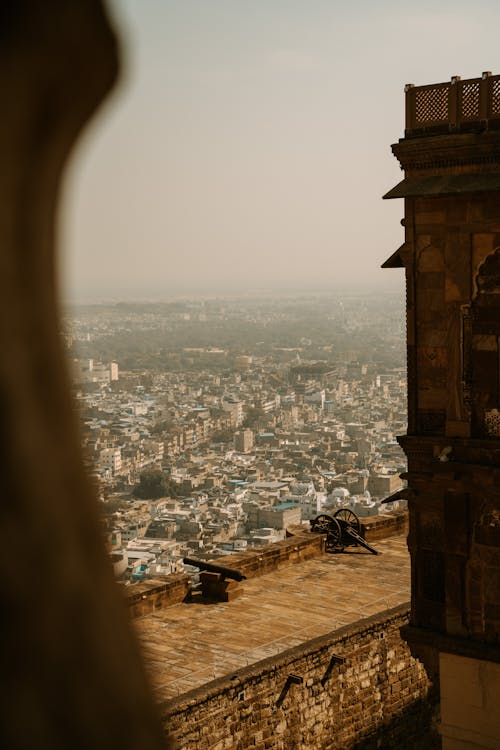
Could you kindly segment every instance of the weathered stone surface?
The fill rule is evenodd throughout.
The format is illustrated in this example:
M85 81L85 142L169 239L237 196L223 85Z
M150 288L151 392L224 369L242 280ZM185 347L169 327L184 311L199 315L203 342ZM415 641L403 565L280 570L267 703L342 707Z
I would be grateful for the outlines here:
M297 564L318 556L325 552L325 536L302 530L279 542L264 547L257 551L251 550L233 554L224 557L224 566L240 571L248 578L253 578L292 564Z
M374 545L381 554L375 556L358 548L350 548L343 554L324 554L296 565L290 565L241 582L242 596L228 603L213 602L196 595L190 602L158 610L134 621L143 643L145 656L160 703L221 676L234 674L249 665L330 632L335 629L407 601L410 595L409 576L409 558L404 535L378 540Z
M472 674L483 654L486 660L500 660L500 586L499 582L500 494L497 475L500 468L500 191L500 110L490 105L489 93L500 86L500 77L485 73L480 79L407 89L407 136L392 148L405 172L405 179L392 194L405 195L405 264L408 289L408 341L412 350L408 359L409 435L400 439L408 458L410 532L408 537L412 563L412 629L406 631L411 645L424 659L430 673L438 675L440 662L449 663L441 652L464 654L464 642L475 643L475 652L469 655ZM446 749L477 746L500 747L500 736L493 706L500 696L497 683L489 699L492 707L460 724L461 701L468 710L468 689L455 686L449 669L441 695L446 716L444 733ZM415 103L444 90L450 98L447 113L441 119L442 131L433 130L432 115L424 103L415 123ZM483 110L480 122L460 121L464 91L480 91ZM483 745L481 721L494 728Z
M186 600L191 592L191 577L187 574L172 574L165 580L159 580L151 579L134 585L126 589L125 594L131 617L136 618L163 608L172 606Z
M364 537L370 543L374 541L394 535L399 535L408 531L408 514L405 510L401 512L386 514L380 514L376 516L369 517L362 520L362 526Z
M310 750L341 750L382 747L387 750L432 750L440 745L432 726L435 703L435 693L421 664L412 657L399 632L400 627L406 624L408 613L405 606L357 623L240 670L234 675L213 681L164 705L163 716L178 742L179 750L197 750L201 747L243 749L267 747L279 750L302 748ZM301 678L301 684L286 683L291 674Z

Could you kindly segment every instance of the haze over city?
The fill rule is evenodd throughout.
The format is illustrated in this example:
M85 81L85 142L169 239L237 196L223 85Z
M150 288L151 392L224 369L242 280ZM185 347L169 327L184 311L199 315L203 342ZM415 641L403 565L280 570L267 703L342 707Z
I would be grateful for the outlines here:
M84 137L70 168L61 224L62 293L65 300L117 299L270 290L400 289L400 273L379 270L379 266L403 241L401 201L381 201L381 196L402 178L389 147L404 131L404 84L449 80L450 75L473 77L497 68L500 6L489 0L475 2L356 2L347 4L323 0L255 0L251 2L184 0L121 0L111 4L124 44L124 69L120 87Z

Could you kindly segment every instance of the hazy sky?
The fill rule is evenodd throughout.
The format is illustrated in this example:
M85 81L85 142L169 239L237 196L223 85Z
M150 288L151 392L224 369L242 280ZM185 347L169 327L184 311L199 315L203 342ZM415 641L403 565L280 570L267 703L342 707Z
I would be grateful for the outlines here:
M403 242L402 201L382 201L380 196L402 178L389 146L404 133L404 83L422 84L448 80L453 75L475 77L485 70L500 72L500 3L496 0L350 0L115 0L111 6L123 39L124 71L119 88L83 138L68 172L61 224L62 288L64 298L137 297L261 289L337 289L379 285L396 288L403 284L402 273L378 267Z

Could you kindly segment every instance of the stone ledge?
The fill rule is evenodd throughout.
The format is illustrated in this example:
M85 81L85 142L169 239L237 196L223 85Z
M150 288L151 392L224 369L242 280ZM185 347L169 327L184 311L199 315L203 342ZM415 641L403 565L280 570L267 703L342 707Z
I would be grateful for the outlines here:
M432 649L434 653L443 652L479 660L485 660L496 663L500 663L500 648L498 644L475 640L416 627L409 624L403 627L402 634L417 658L425 661L421 653L422 649Z
M325 550L326 536L322 534L311 534L307 529L295 535L290 536L281 541L256 550L242 552L212 559L210 562L240 571L248 578L259 576L291 564L296 564L323 554Z
M371 516L361 520L362 534L367 541L371 541L384 538L395 535L400 535L408 532L408 511L399 511L389 514L383 514L376 516Z
M325 553L326 535L312 533L301 525L289 527L287 538L269 546L215 558L210 562L240 571L247 579L263 575L287 566L300 563ZM191 580L189 574L173 574L162 580L152 579L134 585L126 589L125 594L132 618L140 617L159 609L179 604L187 599L191 590ZM370 517L362 521L362 534L368 542L408 532L408 513L404 511L397 513ZM213 586L205 591L205 596L228 601L226 589L222 591ZM238 596L236 591L231 598Z
M131 619L141 617L154 611L180 603L188 597L191 589L191 577L187 574L173 574L164 580L152 579L128 587L125 591L126 600L129 606Z

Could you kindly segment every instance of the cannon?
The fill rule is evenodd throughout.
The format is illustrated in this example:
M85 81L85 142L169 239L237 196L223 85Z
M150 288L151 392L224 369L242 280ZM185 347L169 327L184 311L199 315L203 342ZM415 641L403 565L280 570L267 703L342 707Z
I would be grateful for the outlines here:
M333 515L321 514L310 522L312 532L327 534L326 549L329 552L342 552L347 546L360 546L375 555L379 553L375 549L368 544L361 534L361 525L358 517L350 508L339 508Z
M225 567L212 562L204 561L188 557L183 558L184 563L195 567L200 570L200 592L203 597L220 601L231 601L241 595L242 587L237 584L247 578L241 571L234 569Z
M240 582L241 581L247 579L244 574L237 570L225 567L212 563L192 558L187 557L183 558L183 562L199 569L204 572L209 572L218 574L222 580L228 579Z

